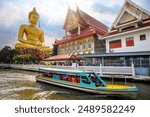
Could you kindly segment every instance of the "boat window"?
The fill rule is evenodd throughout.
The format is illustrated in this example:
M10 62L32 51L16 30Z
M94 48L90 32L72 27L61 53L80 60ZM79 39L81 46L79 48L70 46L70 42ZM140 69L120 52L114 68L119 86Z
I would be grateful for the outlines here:
M87 84L91 84L91 83L86 76L82 76L82 82Z
M88 76L91 80L94 84L95 83L96 88L97 87L101 85L101 82L94 73L90 73L89 75L88 73Z
M97 78L98 79L95 75L96 74L91 73L89 75L88 73L88 77L93 81L91 82L96 82Z

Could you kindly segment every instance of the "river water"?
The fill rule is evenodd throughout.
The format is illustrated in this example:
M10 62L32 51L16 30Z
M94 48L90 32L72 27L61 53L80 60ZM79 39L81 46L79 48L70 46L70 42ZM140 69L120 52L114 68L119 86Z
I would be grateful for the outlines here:
M0 99L3 100L117 100L133 100L131 99L138 100L136 99L145 100L149 100L150 98L150 84L139 83L129 82L127 83L130 85L135 85L141 90L137 93L122 95L95 95L74 90L64 88L51 85L38 82L36 82L35 77L38 73L34 72L25 71L8 69L0 69ZM118 81L115 83L124 84L124 82L123 81L119 82ZM108 79L106 82L110 82Z

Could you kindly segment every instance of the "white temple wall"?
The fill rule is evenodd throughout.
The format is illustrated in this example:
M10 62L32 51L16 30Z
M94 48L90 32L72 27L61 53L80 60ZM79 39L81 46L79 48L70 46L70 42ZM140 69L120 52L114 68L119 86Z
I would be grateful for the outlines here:
M119 52L135 52L146 51L150 51L150 28L148 29L144 29L141 31L134 32L126 34L118 35L120 36L111 37L106 39L106 51L107 53L114 52L112 53ZM109 42L114 40L118 40L121 39L122 47L120 48L116 48L110 49L109 46ZM126 47L126 38L128 38L129 37L134 37L134 46L128 47ZM140 39L140 35L142 35L145 34L146 36L146 40L141 41Z

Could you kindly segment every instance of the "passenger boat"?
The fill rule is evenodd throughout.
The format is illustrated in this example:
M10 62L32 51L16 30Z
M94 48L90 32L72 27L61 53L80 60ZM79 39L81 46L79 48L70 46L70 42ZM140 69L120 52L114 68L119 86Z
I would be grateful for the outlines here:
M133 92L137 92L138 90L139 89L135 86L120 85L106 84L102 78L100 78L98 74L92 71L86 71L68 70L55 69L47 68L41 68L40 70L41 72L42 73L36 76L36 81L47 83L54 85L60 86L62 87L69 88L82 91L98 94L119 94Z

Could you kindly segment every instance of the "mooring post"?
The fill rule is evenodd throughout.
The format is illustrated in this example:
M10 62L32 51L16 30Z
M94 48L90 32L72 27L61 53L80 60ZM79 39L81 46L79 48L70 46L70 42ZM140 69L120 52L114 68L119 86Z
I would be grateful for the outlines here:
M77 67L74 69L78 70L78 65L77 62L75 67Z
M132 70L132 76L135 77L135 69L133 61L131 64Z
M100 62L100 75L102 75L102 64Z

